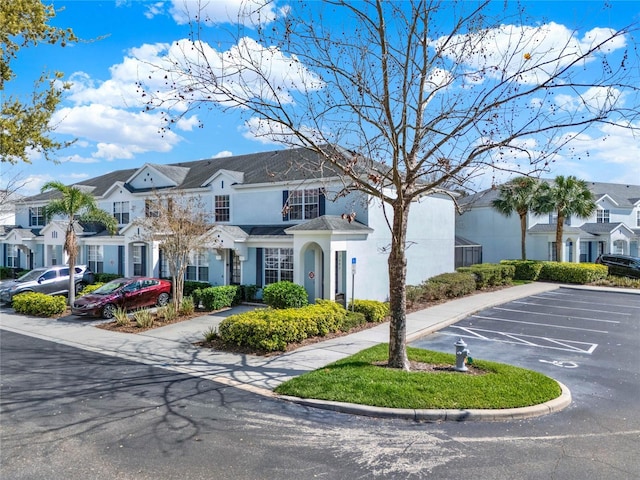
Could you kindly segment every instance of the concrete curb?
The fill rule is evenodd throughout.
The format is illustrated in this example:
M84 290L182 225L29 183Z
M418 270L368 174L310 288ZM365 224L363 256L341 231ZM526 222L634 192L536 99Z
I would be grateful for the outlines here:
M441 421L502 421L532 418L558 412L569 406L572 400L571 394L568 388L560 382L556 381L562 390L560 396L547 402L537 405L525 407L505 409L401 409L353 404L349 403L311 399L307 399L289 396L275 396L277 398L301 405L348 414L381 418L393 418L418 421L436 422Z

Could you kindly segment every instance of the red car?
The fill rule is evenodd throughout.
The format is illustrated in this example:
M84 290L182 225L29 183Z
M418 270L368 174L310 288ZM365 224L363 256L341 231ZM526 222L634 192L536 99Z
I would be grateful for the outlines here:
M90 293L77 298L72 307L73 315L102 317L106 319L112 319L117 308L131 310L153 306L163 306L168 303L171 295L172 285L169 281L155 278L143 277L133 277L129 278L120 278L107 283Z

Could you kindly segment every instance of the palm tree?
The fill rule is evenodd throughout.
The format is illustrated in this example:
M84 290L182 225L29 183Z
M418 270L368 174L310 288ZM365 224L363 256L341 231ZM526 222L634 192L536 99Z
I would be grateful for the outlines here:
M580 218L588 218L596 209L596 205L592 194L584 180L580 180L573 176L557 176L552 184L544 184L541 190L540 201L536 208L537 213L548 213L557 212L556 237L556 261L562 261L562 244L563 232L565 220L573 215Z
M64 249L68 253L69 277L68 302L72 306L75 298L75 268L78 251L77 237L74 227L77 220L90 221L102 223L110 234L116 233L117 229L116 219L112 215L98 207L93 196L76 186L67 186L57 181L51 181L42 186L41 193L52 190L60 193L59 197L53 199L44 207L45 218L52 218L56 216L62 216L66 222L66 229Z
M499 197L492 201L492 207L504 216L510 217L513 212L517 213L520 220L521 242L521 256L522 260L526 260L526 241L527 215L529 211L535 210L534 205L540 185L537 179L522 176L515 178L499 187Z

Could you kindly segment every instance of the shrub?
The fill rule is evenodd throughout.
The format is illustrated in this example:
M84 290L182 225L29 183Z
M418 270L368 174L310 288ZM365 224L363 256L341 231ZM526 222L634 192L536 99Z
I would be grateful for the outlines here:
M141 309L135 311L133 315L137 327L142 328L152 328L154 321L154 317L152 313L149 309Z
M604 265L589 263L582 263L560 262L544 261L539 277L540 280L553 281L567 283L586 284L607 278L608 273L608 268Z
M306 291L303 286L287 281L282 281L267 285L263 290L263 300L265 304L273 308L278 309L298 308L308 305L308 296Z
M43 317L50 317L62 314L66 311L66 298L63 296L52 296L41 293L31 292L23 292L12 297L12 305L14 310L18 313Z
M121 277L123 276L119 274L105 273L95 273L94 276L95 278L95 282L103 283L103 284Z
M211 287L211 284L207 282L189 281L185 281L183 288L183 297L189 296L193 296L193 292L196 290L200 290L205 289ZM196 303L197 306L200 303Z
M198 304L201 303L206 310L219 310L233 305L238 291L238 286L232 285L225 286L217 286L201 289L194 291L194 296L199 299Z
M251 302L256 301L257 294L259 287L256 285L241 285L240 287L241 297L242 301Z
M176 309L173 303L168 304L157 308L157 315L158 319L163 319L163 321L168 322L172 321L176 319L178 315L177 314Z
M211 342L216 339L218 338L218 333L216 328L212 326L207 329L207 330L203 332L203 338L204 342Z
M384 302L372 300L360 300L356 299L351 303L349 305L347 310L357 312L364 314L366 321L372 323L377 323L383 321L389 314L389 304Z
M195 304L193 298L190 296L186 296L188 297L183 297L182 303L180 306L180 315L190 315L194 313L195 311Z
M339 327L340 331L347 332L353 328L368 323L365 316L362 312L357 312L347 311Z
M218 326L218 334L221 339L228 343L264 351L283 351L289 343L299 342L309 337L340 331L344 327L347 311L340 305L335 302L325 300L313 305L308 305L301 308L277 309L259 309L225 318Z
M476 290L476 283L475 276L471 273L455 272L453 273L444 273L433 277L427 280L429 283L442 284L446 286L444 293L445 297L452 298L468 295Z
M2 266L0 266L0 279L10 279L14 278L13 269L8 267Z
M94 291L98 288L105 284L100 282L101 283L95 283L90 285L86 285L79 293L78 296L82 296L90 293Z
M532 260L504 260L499 263L506 265L511 265L515 267L515 270L513 278L516 280L523 280L534 281L538 280L541 271L543 266L543 262Z
M130 320L126 309L121 307L117 307L114 311L114 316L115 322L117 326L127 326L130 324Z
M475 275L476 283L476 289L480 290L487 287L510 284L515 272L515 266L504 264L493 264L485 263L470 266L468 267L459 267L456 271L466 273L471 273Z

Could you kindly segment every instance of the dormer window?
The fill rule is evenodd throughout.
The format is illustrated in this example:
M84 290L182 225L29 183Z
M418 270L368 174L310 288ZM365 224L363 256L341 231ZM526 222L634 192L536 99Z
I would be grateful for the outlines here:
M597 223L610 223L610 210L606 209L598 209L596 215L597 215L596 219Z

